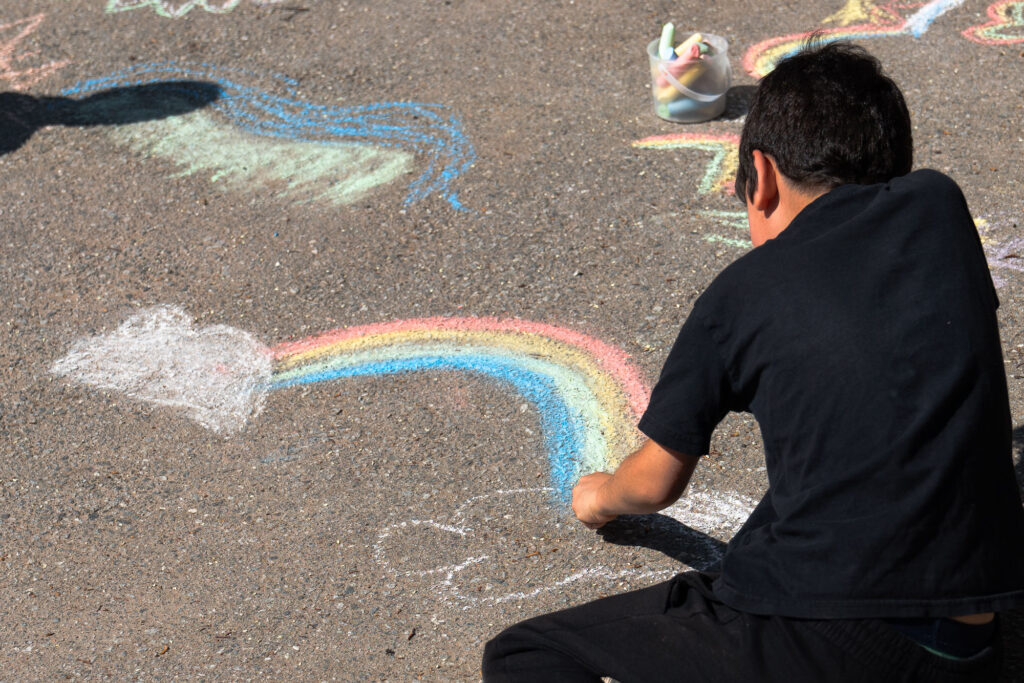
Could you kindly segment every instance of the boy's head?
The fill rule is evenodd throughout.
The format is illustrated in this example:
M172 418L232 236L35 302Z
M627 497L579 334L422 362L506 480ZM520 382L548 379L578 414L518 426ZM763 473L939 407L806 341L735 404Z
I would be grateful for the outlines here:
M847 43L833 43L821 46L813 45L813 37L804 50L782 61L761 81L753 98L741 136L735 194L745 203L754 195L758 181L752 152L757 149L774 159L779 171L796 190L815 195L846 183L872 184L910 173L912 163L912 134L908 110L899 87L882 72L880 62L862 49Z

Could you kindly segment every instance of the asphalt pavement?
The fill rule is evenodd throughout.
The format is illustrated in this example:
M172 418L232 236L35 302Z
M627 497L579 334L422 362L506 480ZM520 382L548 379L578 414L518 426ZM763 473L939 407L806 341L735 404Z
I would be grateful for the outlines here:
M579 473L612 467L638 440L632 426L691 303L722 268L749 249L740 205L730 192L736 142L758 74L805 31L857 36L903 88L913 117L917 167L939 168L960 182L976 218L1001 301L1000 316L1019 464L1024 441L1024 34L1020 2L959 1L873 4L868 0L691 3L579 0L397 2L393 0L0 0L0 524L0 680L477 680L483 642L517 619L658 581L685 567L710 568L767 485L758 427L749 415L730 415L721 426L686 498L664 514L623 519L598 534L574 523L565 496ZM728 39L732 81L723 115L704 123L676 124L655 117L646 47L668 21ZM1024 614L1006 614L1007 680L1024 680Z

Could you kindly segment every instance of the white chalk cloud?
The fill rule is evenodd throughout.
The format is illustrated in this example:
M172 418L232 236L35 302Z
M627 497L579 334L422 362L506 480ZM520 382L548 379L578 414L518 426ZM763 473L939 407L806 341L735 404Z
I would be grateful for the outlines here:
M52 365L51 372L79 384L118 392L136 400L183 410L188 417L214 432L227 433L240 431L249 419L261 411L272 370L272 353L248 332L224 325L216 325L195 329L193 318L177 306L159 306L143 310L130 317L113 332L81 340L74 344L67 354Z

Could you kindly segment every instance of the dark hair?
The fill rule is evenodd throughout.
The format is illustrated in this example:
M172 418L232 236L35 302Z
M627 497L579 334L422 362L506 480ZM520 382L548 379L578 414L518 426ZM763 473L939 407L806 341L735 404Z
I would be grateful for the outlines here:
M752 155L755 149L773 158L779 170L797 189L807 192L828 190L845 183L869 184L887 181L910 172L912 164L913 146L910 118L902 93L894 81L883 73L879 61L860 47L841 42L819 45L820 36L812 35L799 53L780 62L760 83L752 100L741 137L735 191L742 202L752 197L757 187L757 177Z

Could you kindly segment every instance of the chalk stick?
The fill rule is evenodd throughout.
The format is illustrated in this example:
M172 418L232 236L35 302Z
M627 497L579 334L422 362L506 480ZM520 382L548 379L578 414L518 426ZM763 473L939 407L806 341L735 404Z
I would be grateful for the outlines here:
M655 98L658 102L667 103L679 98L683 95L672 85L667 85L660 87L656 87L654 95Z
M656 108L656 113L659 117L671 119L685 116L697 113L709 106L708 103L701 102L687 98L681 98L671 102L658 104Z
M658 53L660 58L664 60L670 60L674 58L675 52L672 46L674 39L674 26L672 22L668 22L663 27L660 39Z
M662 64L666 71L681 84L687 87L697 79L706 70L706 64L700 60L695 60L685 61L681 59ZM655 76L656 87L670 87L675 89L673 85L660 68ZM682 63L677 67L677 62Z
M675 50L676 54L681 57L695 45L701 43L703 39L702 34L698 33L694 33L679 45Z

